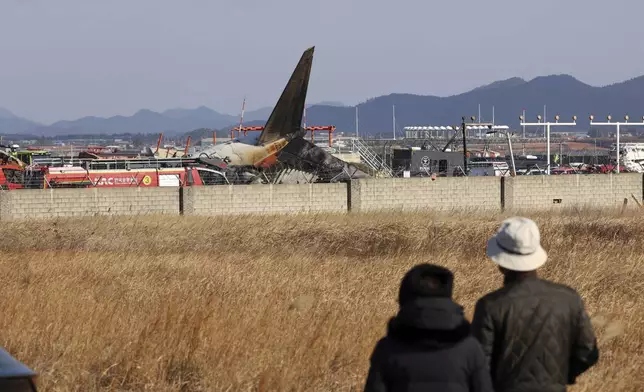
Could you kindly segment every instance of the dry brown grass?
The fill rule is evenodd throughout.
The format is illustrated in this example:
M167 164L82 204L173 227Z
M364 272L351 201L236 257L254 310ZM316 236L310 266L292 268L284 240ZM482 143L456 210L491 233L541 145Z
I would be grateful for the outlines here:
M386 320L396 312L396 296L400 278L409 267L420 262L436 262L456 271L455 297L471 316L475 299L502 284L498 271L484 256L485 241L504 216L479 214L453 216L388 214L355 216L253 217L208 219L204 218L115 218L5 223L0 230L3 254L0 264L0 344L40 373L39 384L45 391L136 391L275 390L356 391L362 388L373 343L384 333ZM635 391L644 389L644 262L644 216L572 211L562 215L533 215L542 228L543 241L551 256L541 275L573 286L583 295L600 337L601 362L581 378L572 391Z

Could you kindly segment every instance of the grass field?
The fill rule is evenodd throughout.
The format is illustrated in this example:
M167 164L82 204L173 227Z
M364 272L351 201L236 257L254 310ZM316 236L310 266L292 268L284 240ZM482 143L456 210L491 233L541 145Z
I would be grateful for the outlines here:
M4 223L0 229L3 255L0 264L0 345L40 373L39 386L45 391L147 391L278 390L361 391L372 346L384 334L386 322L397 310L396 296L400 279L410 266L423 262L439 263L455 271L455 299L464 305L469 319L477 298L501 285L501 275L485 257L485 243L504 216L475 214L455 216L389 214L385 215L219 218L112 218ZM600 362L571 391L640 391L644 389L644 216L585 212L535 216L550 258L541 275L575 287L584 297L600 340Z

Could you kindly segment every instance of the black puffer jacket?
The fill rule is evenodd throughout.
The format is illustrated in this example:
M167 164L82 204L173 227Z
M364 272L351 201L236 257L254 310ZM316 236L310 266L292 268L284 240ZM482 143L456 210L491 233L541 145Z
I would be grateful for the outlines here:
M378 342L371 357L371 364L365 387L366 392L404 391L479 392L492 392L490 375L485 365L484 355L478 342L470 334L470 325L463 315L462 307L447 298L419 298L409 302L402 306L397 316L389 320L387 336Z
M473 321L473 333L481 343L489 365L495 390L497 392L566 391L566 384L574 384L576 377L595 364L599 355L593 330L580 296L572 289L566 286L546 281L533 276L520 281L509 283L502 288L481 298L476 306Z

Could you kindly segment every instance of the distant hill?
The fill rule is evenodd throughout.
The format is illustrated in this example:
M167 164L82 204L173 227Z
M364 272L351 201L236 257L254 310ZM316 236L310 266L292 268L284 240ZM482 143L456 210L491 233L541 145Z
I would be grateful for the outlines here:
M239 116L220 113L204 106L193 109L170 109L160 113L146 109L140 110L131 116L115 116L107 118L90 116L70 121L59 121L47 126L15 117L12 113L5 109L0 111L0 133L6 133L31 134L53 136L57 135L80 134L90 135L97 134L128 133L157 133L178 134L201 128L216 129L222 129L239 123ZM268 107L255 110L246 111L244 115L244 124L256 121L266 121L272 110Z
M12 112L7 109L0 107L0 119L8 119L15 118L18 116L15 116Z
M358 105L360 133L390 137L392 133L392 106L395 106L397 133L401 135L403 126L418 125L453 125L459 123L462 116L477 115L479 103L483 121L491 121L493 105L495 122L518 128L520 115L524 108L529 121L543 112L543 106L547 105L547 115L550 120L558 113L566 121L574 114L578 116L579 129L588 130L588 115L592 113L601 118L610 113L617 119L628 113L634 120L644 114L641 104L644 100L644 76L602 87L590 86L569 75L551 75L538 77L528 81L517 77L486 84L464 93L445 97L396 93L370 99ZM204 106L193 109L171 109L160 113L149 110L140 110L132 116L116 116L108 118L86 117L72 121L60 121L48 126L17 117L5 109L0 109L0 133L16 133L42 135L126 133L152 133L181 134L202 128L224 130L239 124L239 114L232 115L220 113ZM346 106L339 102L324 101L316 104L307 105L307 125L335 125L339 131L355 132L355 106ZM271 113L272 106L244 112L244 125L261 125Z
M528 81L518 78L513 78L489 84L464 93L447 97L427 96L407 94L392 94L371 99L358 105L360 132L390 136L392 132L392 106L395 105L397 132L401 135L403 126L420 125L451 125L460 123L462 116L477 116L479 103L481 107L481 116L484 121L492 121L492 107L494 106L494 119L496 123L508 125L515 128L519 128L519 116L525 108L527 120L536 120L537 114L542 114L545 104L548 119L552 120L555 114L560 114L563 122L577 114L580 129L588 130L588 115L593 114L603 119L607 114L612 114L614 118L620 118L627 113L633 118L640 118L644 113L644 108L641 104L644 100L644 76L607 86L599 87L590 86L568 75L552 75L539 77ZM314 106L306 111L309 124L335 125L339 131L353 132L355 128L355 107Z
M187 138L188 136L192 137L193 143L196 143L203 138L207 138L211 139L213 135L213 131L216 132L217 138L228 139L230 136L230 132L232 128L236 127L240 124L238 123L218 129L208 128L200 128L187 132L182 136ZM265 124L264 120L247 121L244 118L244 126L261 126Z
M5 134L23 134L35 129L41 126L41 125L37 123L17 116L13 113L7 109L0 107L0 133Z
M193 109L173 109L160 113L145 109L137 112L132 116L115 116L107 118L93 117L86 117L72 121L60 121L49 126L54 133L125 133L129 132L136 133L183 132L204 127L212 127L217 128L225 126L235 121L235 117L226 114L222 114L204 106Z
M527 83L524 79L517 77L508 79L494 82L487 85L481 86L472 90L473 91L477 91L493 89L500 88L510 88L521 85Z
M273 107L265 107L256 110L246 111L244 114L244 124L248 122L260 121L265 122L271 114ZM239 117L236 117L233 123L239 123Z

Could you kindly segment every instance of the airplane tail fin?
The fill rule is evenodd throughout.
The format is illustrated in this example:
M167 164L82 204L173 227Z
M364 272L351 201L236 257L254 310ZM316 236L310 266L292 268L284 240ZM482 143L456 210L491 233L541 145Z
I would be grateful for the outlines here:
M258 140L258 144L262 144L269 143L286 136L301 131L301 127L304 108L307 93L310 74L312 66L314 47L311 47L304 52L266 123L264 129L260 135Z

